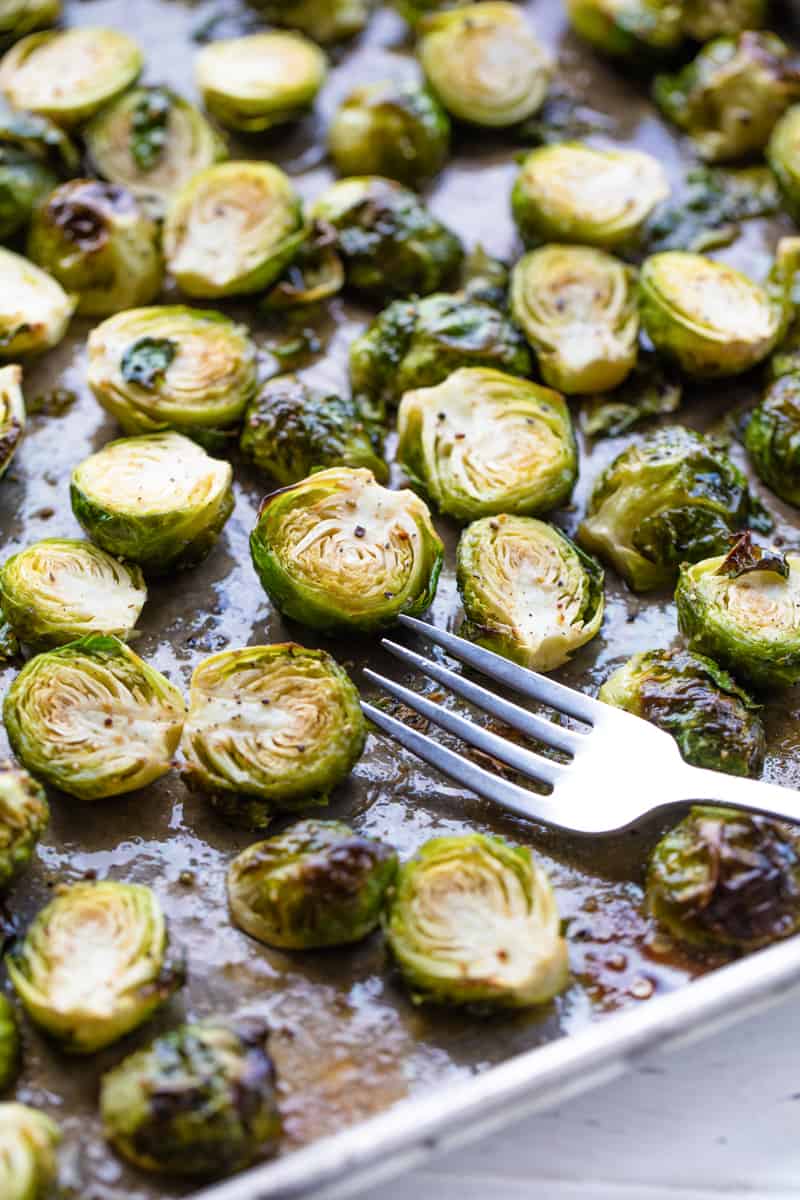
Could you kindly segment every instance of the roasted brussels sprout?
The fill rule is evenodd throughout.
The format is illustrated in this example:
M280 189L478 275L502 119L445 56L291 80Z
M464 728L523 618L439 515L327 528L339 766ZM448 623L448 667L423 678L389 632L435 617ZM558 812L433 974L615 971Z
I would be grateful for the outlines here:
M540 371L545 383L568 394L607 391L619 385L633 368L637 357L638 321L635 294L635 271L603 251L585 247L552 244L527 253L513 268L511 288L511 312L537 355Z
M306 237L300 201L286 175L278 167L266 162L231 162L217 164L194 174L170 199L163 234L166 263L182 291L193 297L220 297L261 291L280 275Z
M567 985L568 975L567 947L560 931L559 915L550 881L528 848L513 846L499 838L476 834L434 838L423 845L414 859L401 866L385 926L391 948L415 1001L517 1007L546 1003Z
M34 212L27 244L28 256L53 276L67 292L77 296L77 311L83 315L104 316L153 300L161 289L163 271L157 225L142 209L133 195L119 186L81 178L63 184Z
M127 89L138 77L143 65L143 54L134 40L118 30L95 27L79 27L66 30L51 30L26 36L7 52L0 63L0 90L12 106L50 118L62 127L69 128L86 120Z
M718 38L704 46L694 60L674 75L660 75L654 80L653 97L664 116L688 134L701 158L714 162L743 158L758 153L766 146L775 123L794 98L800 96L800 62L776 34L748 30L737 37Z
M666 587L676 579L681 562L696 562L727 547L730 534L749 524L758 525L764 517L749 492L745 478L717 442L677 425L642 436L625 449L598 478L591 493L585 518L578 530L577 541L586 549L612 565L636 592Z
M148 887L106 880L99 882L81 882L65 888L35 916L20 947L6 958L9 977L30 1019L58 1040L64 1050L79 1054L92 1053L111 1044L146 1021L183 984L185 971L181 960L170 960L165 920L157 897Z
M296 33L271 31L211 42L199 54L196 61L196 80L207 110L226 127L250 133L262 132L274 126L295 120L311 107L325 79L327 67L325 56L315 43Z
M604 608L603 571L597 562L578 548L561 530L535 519L502 514L474 522L462 533L457 550L457 578L466 618L461 630L462 635L532 669L546 672L566 663L575 651L594 637L601 627Z
M308 626L322 630L372 632L392 624L400 613L416 615L425 611L434 597L443 558L443 547L424 502L408 490L391 491L379 485L367 469L331 468L264 498L250 542L254 565L264 589L282 613Z
M242 453L261 470L281 485L295 484L318 469L339 466L369 468L383 484L388 480L388 467L379 452L379 438L362 417L355 403L350 399L313 390L293 374L267 380L247 408L240 445Z
M766 157L779 186L784 203L796 222L800 222L800 104L790 107L775 125L766 149Z
M0 479L4 474L10 465L22 438L26 422L26 412L22 388L22 370L17 364L0 368Z
M0 1094L9 1086L17 1072L20 1056L20 1039L14 1010L10 1001L0 992ZM3 1151L0 1147L0 1182L2 1182L2 1168Z
M291 949L311 949L343 945L363 939L379 925L386 894L397 873L397 854L384 842L355 833L347 824L339 821L305 820L294 825L281 834L248 847L233 861L228 874L228 896L234 922L243 930L269 946Z
M60 648L37 655L26 664L5 696L3 714L9 739L17 756L35 776L71 795L87 801L120 795L145 786L167 773L179 741L185 713L182 695L170 682L114 636L90 635Z
M522 376L532 374L532 361L523 335L507 316L493 304L459 295L435 294L416 300L398 300L390 304L351 345L349 360L352 392L364 412L382 416L386 407L396 405L406 391L438 385L459 367L487 367Z
M0 239L7 239L27 225L35 208L57 185L60 178L75 173L79 159L77 150L65 132L46 118L12 110L4 101L0 101Z
M557 507L569 500L578 472L577 452L569 411L562 395L529 381L488 368L461 368L436 387L406 392L398 411L398 458L414 484L423 490L439 510L463 521L498 513L540 513Z
M326 44L340 41L351 37L360 32L366 24L373 6L373 0L249 0L252 4L263 12L266 19L275 24L300 30L319 43Z
M144 1170L191 1176L229 1174L274 1151L280 1131L280 1118L276 1100L274 1067L266 1049L268 1030L260 1021L251 1018L232 1022L213 1020L183 1026L129 1056L102 1078L101 1107L105 1136L122 1156Z
M210 552L234 507L231 464L210 457L194 442L176 433L161 433L113 441L78 465L71 475L71 499L73 512L90 538L109 553L128 559L154 574L198 563Z
M26 771L12 766L7 762L0 764L0 891L6 888L21 869L29 862L35 847L49 820L49 810L44 790Z
M311 217L329 224L337 230L339 250L343 258L348 286L368 296L389 298L414 294L426 295L444 286L459 268L463 253L459 238L435 218L416 194L395 181L376 176L364 176L340 180L329 187L311 207Z
M776 553L766 554L744 534L729 553L682 566L675 597L677 605L679 626L691 649L713 658L744 680L759 688L789 686L800 682L800 557Z
M713 807L694 807L686 818L660 840L650 859L646 893L649 912L677 938L695 946L727 946L748 951L795 932L800 924L800 860L796 839L786 827L764 817Z
M603 54L629 60L634 67L655 61L668 55L679 47L683 37L681 22L683 5L680 0L566 0L565 6L572 26L577 34Z
M749 416L744 433L744 441L751 461L759 477L778 495L787 502L800 507L800 374L787 374L777 378L767 389L760 402Z
M683 0L682 26L686 35L699 42L706 42L721 35L735 35L745 30L755 29L763 27L767 13L768 0Z
M741 776L754 776L760 773L765 755L765 734L757 703L730 675L709 658L682 649L649 651L636 654L608 678L599 691L599 699L648 720L674 737L685 760L695 766L714 769Z
M47 1200L58 1173L57 1148L62 1136L55 1123L43 1113L19 1103L0 1103L0 1194L4 1200Z
M92 330L88 340L88 382L97 401L114 416L127 434L149 433L172 429L213 445L233 426L238 425L256 386L256 350L245 327L235 323L221 313L178 306L156 306L119 313Z
M564 142L538 147L525 157L512 190L512 212L524 242L531 246L547 242L579 243L609 249L634 240L653 210L668 196L669 189L665 173L657 159L644 152L628 149L599 149L580 142Z
M484 0L449 11L432 14L422 21L418 53L423 70L431 87L447 111L460 120L484 127L507 127L517 124L537 111L543 104L553 71L550 57L533 34L523 13L517 5L499 0Z
M791 288L800 258L800 238L783 238L779 244L775 264L767 284L762 287L732 267L697 254L673 251L652 255L642 265L639 280L640 317L643 326L658 352L676 362L687 375L699 378L729 376L744 372L766 357L781 339L791 314Z
M126 639L134 628L148 594L139 567L123 563L90 543L78 540L53 538L37 542L7 559L0 568L0 603L4 617L21 641L40 649L62 645L90 633L107 633Z
M75 299L67 294L56 280L22 256L0 247L0 359L12 359L42 352L55 346L63 337L76 306Z
M396 180L410 187L418 186L437 174L447 160L450 138L450 122L445 110L427 89L410 82L383 81L358 87L347 95L335 115L328 134L328 148L337 171L342 175L377 175Z
M6 46L37 30L54 25L59 19L61 12L61 0L1 0L0 5L0 47Z

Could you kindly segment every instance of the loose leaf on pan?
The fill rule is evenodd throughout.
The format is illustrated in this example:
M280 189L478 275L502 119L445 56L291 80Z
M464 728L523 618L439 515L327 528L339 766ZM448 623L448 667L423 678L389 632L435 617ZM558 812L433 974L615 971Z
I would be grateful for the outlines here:
M766 549L754 541L751 531L746 531L732 538L732 547L722 564L716 573L734 579L751 572L766 571L774 573L785 579L789 577L789 565L784 554L776 548Z
M552 89L541 110L522 124L519 131L522 140L533 145L542 145L581 139L596 133L614 134L614 122L611 117L590 107L566 90Z
M177 344L170 339L143 337L132 344L124 353L121 365L123 378L128 382L137 384L147 390L152 390L157 382L163 377L177 353Z
M584 434L593 438L617 436L625 433L652 417L673 413L679 409L682 397L682 386L678 377L660 362L653 353L640 350L639 361L623 384L610 392L587 396L583 401L579 417L580 427Z
M647 254L668 250L683 250L699 253L731 244L740 234L740 221L771 216L780 211L781 203L777 185L770 171L764 167L725 170L696 166L688 171L675 199L668 201L657 211L646 229L644 240Z

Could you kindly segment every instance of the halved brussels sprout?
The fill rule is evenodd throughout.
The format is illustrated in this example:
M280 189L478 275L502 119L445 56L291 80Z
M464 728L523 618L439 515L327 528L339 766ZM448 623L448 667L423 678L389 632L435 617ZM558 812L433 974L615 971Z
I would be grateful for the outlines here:
M400 613L417 615L425 611L434 597L443 559L443 547L424 502L409 490L391 491L379 485L367 469L331 468L264 498L250 541L253 564L267 594L284 615L311 627L327 631L357 631L369 633L391 625Z
M745 534L728 555L720 555L682 566L675 596L680 629L689 642L690 648L711 657L752 685L762 688L789 686L800 682L800 556L765 555Z
M737 37L717 38L703 47L695 59L676 74L658 76L653 83L653 98L665 117L687 133L701 158L713 162L743 158L763 150L778 119L793 99L800 96L800 62L776 34L748 30Z
M57 185L60 178L75 172L79 161L77 150L63 130L45 118L12 110L4 101L0 101L0 239L7 239L27 225L35 208Z
M777 378L768 388L757 406L749 416L744 435L744 441L751 461L759 477L778 495L787 502L800 507L800 375L787 374Z
M683 30L681 25L683 6L681 0L566 0L565 6L571 24L576 33L599 51L610 56L629 60L634 67L668 56L679 47L683 37Z
M0 0L0 47L8 45L37 30L55 25L61 14L61 0Z
M653 916L677 938L695 946L727 946L749 951L796 932L800 923L800 858L796 839L789 829L764 817L713 807L694 807L689 815L659 841L650 859L646 892L647 904Z
M685 760L694 765L742 776L758 776L762 768L765 751L765 732L759 713L760 707L734 679L709 658L682 649L649 651L636 654L610 676L600 688L599 699L651 722L674 737Z
M765 358L782 338L792 311L791 290L800 260L800 238L783 238L779 243L772 274L764 287L728 265L697 254L671 250L646 258L638 277L641 324L659 353L673 359L688 376L700 378L731 376L746 371Z
M250 133L261 132L277 125L295 120L310 108L325 79L327 68L326 57L315 43L296 33L270 31L211 42L198 55L195 68L197 85L207 108L225 127Z
M577 141L540 146L525 157L512 191L512 213L524 241L531 246L546 242L576 242L608 249L633 241L654 209L668 196L669 188L664 170L656 158L644 152L630 149L600 149Z
M800 104L790 107L775 125L766 149L767 160L776 179L786 206L796 222L800 222Z
M575 651L598 634L604 615L603 569L556 528L533 518L503 515L475 521L462 534L457 549L457 579L466 618L461 630L462 635L534 670L549 671L567 662Z
M126 639L133 630L147 597L146 587L138 566L125 564L90 543L72 539L52 538L37 542L7 559L0 568L0 605L5 618L21 641L41 649L62 645L90 633L107 633Z
M390 80L359 86L346 96L334 117L328 133L328 148L337 171L342 175L379 175L393 179L411 187L419 186L440 171L447 159L450 141L450 123L446 112L428 90L413 83Z
M373 0L249 0L253 5L262 11L267 20L278 25L300 30L316 41L325 44L340 41L351 37L360 32L366 24L373 8Z
M223 651L202 661L193 671L188 714L181 743L189 782L214 796L253 797L260 801L266 824L272 808L287 809L326 803L329 793L345 778L363 750L366 732L357 692L345 671L325 651L306 649L292 642ZM226 806L229 816L237 812L236 800ZM259 806L250 806L251 817Z
M634 367L637 354L638 330L634 270L603 251L585 247L552 244L526 254L513 268L511 288L511 311L537 355L540 372L545 383L568 394L607 391L619 385Z
M543 104L553 71L551 58L533 34L524 14L517 5L499 0L485 0L449 11L432 14L423 20L418 51L420 62L429 84L448 112L458 119L480 126L496 128L515 125L536 112Z
M49 809L44 790L26 771L12 766L8 762L0 764L0 891L6 888L19 872L31 859L33 851L49 820Z
M569 499L578 473L577 450L569 411L562 395L529 381L487 368L461 368L436 387L406 392L398 409L399 459L413 483L424 491L439 510L463 521L498 513L537 513L557 508Z
M142 787L168 773L179 741L185 713L182 695L170 682L114 636L90 635L60 648L37 655L26 664L5 696L3 714L9 739L17 756L35 776L71 795L86 801L124 794Z
M66 291L77 296L77 311L83 315L104 316L153 300L161 289L163 272L157 225L145 213L131 193L115 184L81 179L61 184L34 213L27 243L27 253L34 262L51 273Z
M577 540L586 549L611 564L636 592L666 587L676 579L680 563L698 561L727 547L730 535L750 523L756 525L764 516L749 492L746 479L717 442L680 426L659 429L632 442L597 479L589 500L586 516L578 529Z
M724 35L735 35L745 30L758 29L764 25L767 14L768 0L682 0L682 26L685 33L696 41L705 43L713 38Z
M53 347L63 338L76 306L76 300L67 294L56 280L22 256L0 247L0 359L12 359L42 352Z
M20 1040L15 1013L10 1001L0 992L0 1092L4 1091L10 1084L16 1075L20 1058ZM0 1148L0 1182L2 1182L2 1162L3 1152Z
M142 1169L174 1175L227 1175L274 1151L281 1130L273 1065L267 1051L268 1028L257 1019L251 1018L230 1022L216 1019L183 1026L127 1057L102 1078L100 1104L105 1136L122 1156Z
M136 80L143 66L143 55L137 43L125 33L111 28L80 27L31 34L19 42L0 60L0 90L12 106L47 117L66 128L82 123L124 91Z
M4 474L10 465L22 438L26 423L26 412L22 388L22 369L15 364L0 368L0 479Z
M71 475L71 499L73 512L88 535L107 552L132 561L154 574L198 563L211 551L234 508L231 464L210 457L194 442L176 433L162 433L113 441L78 465Z
M347 282L352 288L369 296L382 297L426 295L442 287L456 272L462 260L463 250L458 237L435 217L416 194L396 181L376 176L364 176L340 180L329 187L312 205L311 216L334 227L338 235L338 246L344 262Z
M339 466L369 468L383 484L388 481L388 467L380 455L380 439L371 427L365 422L354 400L313 390L294 375L284 375L266 381L247 408L240 444L242 454L282 486L297 483L318 469Z
M0 1103L0 1194L4 1200L47 1200L58 1174L57 1149L62 1136L55 1123L43 1113L20 1103Z
M386 928L390 946L415 1001L521 1007L546 1003L566 986L568 979L567 945L561 934L557 905L549 879L529 848L512 845L499 838L475 834L430 839L400 870L390 904Z
M31 1020L59 1041L64 1051L86 1055L109 1045L146 1021L184 983L185 971L182 960L170 960L166 924L158 899L148 887L106 880L99 882L81 882L64 888L36 915L20 947L6 959L9 977Z
M531 375L534 366L523 335L502 310L493 304L459 295L435 294L416 300L398 300L390 304L351 345L349 357L351 388L362 410L382 418L386 407L398 404L403 394L409 390L436 386L459 367L487 367L522 376Z
M266 162L233 162L217 164L198 172L171 197L162 234L167 264L182 291L193 297L220 297L261 291L280 275L306 237L300 201L288 177L278 167Z
M232 862L227 881L229 902L234 923L255 938L271 946L290 949L311 949L343 945L362 940L379 925L387 891L397 874L397 852L382 841L355 833L347 824L339 821L305 820L294 825L281 834L248 847Z

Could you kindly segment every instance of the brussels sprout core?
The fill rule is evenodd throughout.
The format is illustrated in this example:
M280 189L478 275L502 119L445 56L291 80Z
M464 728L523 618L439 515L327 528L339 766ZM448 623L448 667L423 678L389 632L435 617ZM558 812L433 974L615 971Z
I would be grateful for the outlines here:
M596 49L615 58L629 59L634 66L641 65L642 60L652 60L668 54L679 46L683 35L681 24L683 5L680 0L566 0L566 9L573 29Z
M326 75L326 58L315 44L299 34L276 32L268 32L212 42L201 51L196 62L196 79L206 107L225 127L250 133L262 131L297 118L312 105Z
M335 115L328 136L329 152L340 175L378 175L397 180L411 187L417 186L438 172L445 163L449 149L450 123L445 111L429 91L412 83L384 81L358 87L348 94Z
M25 771L5 763L0 765L0 892L4 889L24 866L29 862L39 838L47 826L49 818L49 809L43 788Z
M0 247L0 359L11 359L44 351L56 345L64 335L76 305L75 299L67 295L56 280L22 256Z
M800 506L800 376L787 373L771 384L748 420L745 432L744 441L754 467L760 478L781 498L796 506Z
M0 1194L4 1200L47 1200L56 1179L58 1168L56 1152L62 1136L54 1122L42 1112L18 1103L0 1103Z
M12 1082L17 1071L20 1057L20 1039L13 1007L4 994L0 993L0 1093L4 1091ZM3 1183L3 1158L2 1137L0 1134L0 1183ZM0 1114L3 1107L0 1103ZM0 1116L0 1125L2 1121Z
M15 454L23 435L26 422L26 412L22 388L22 370L17 364L0 368L0 478L5 474Z

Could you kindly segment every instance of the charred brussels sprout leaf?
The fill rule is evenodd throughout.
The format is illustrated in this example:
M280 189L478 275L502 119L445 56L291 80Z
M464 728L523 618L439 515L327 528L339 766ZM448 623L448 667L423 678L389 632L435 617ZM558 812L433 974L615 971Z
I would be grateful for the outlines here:
M655 650L636 654L609 677L600 689L599 699L647 720L674 736L684 759L695 766L714 769L741 776L758 776L764 763L765 737L758 706L747 692L711 659L685 650Z
M267 380L247 409L240 445L243 455L282 486L297 483L316 470L333 466L365 467L371 470L382 483L388 480L388 469L379 452L379 438L363 419L355 403L350 399L315 391L295 376L287 375Z
M434 838L423 845L414 859L401 866L386 923L389 944L415 1001L507 1007L522 1007L545 1003L565 987L568 979L567 945L561 935L558 910L550 882L529 849L513 846L499 838L471 835Z
M667 586L675 580L681 562L694 562L727 548L730 534L763 518L749 492L745 478L715 441L677 425L644 435L621 453L599 477L590 496L586 516L577 533L581 546L613 565L635 591L647 591Z
M418 51L421 64L431 88L451 115L465 122L493 128L512 126L531 116L542 106L553 70L550 58L531 31L523 13L517 5L496 0L486 0L449 11L433 14L423 20Z
M69 296L55 279L22 256L0 247L0 360L40 353L55 346L63 337L75 308L75 299Z
M721 945L748 951L795 932L800 922L800 859L795 838L786 828L767 818L720 808L694 807L689 815L659 841L649 863L646 894L650 913L678 939L699 946Z
M35 211L29 234L27 248L29 257L53 276L66 291L77 296L77 311L83 315L105 316L153 300L160 290L163 273L157 225L143 211L132 194L117 185L82 179L64 183Z
M61 1136L59 1129L52 1120L43 1113L19 1103L0 1103L0 1193L4 1200L48 1200L58 1172L57 1149Z
M196 79L206 107L225 127L250 133L257 133L296 119L309 109L325 79L327 67L325 56L315 44L299 34L273 31L214 41L201 51L196 62Z
M405 393L398 412L398 458L411 478L441 511L462 520L503 512L536 513L556 508L568 500L577 477L577 452L568 408L562 396L527 380L486 368L463 368L453 373L439 386Z
M617 436L627 432L650 418L673 413L679 409L682 397L682 386L675 372L663 364L653 352L644 351L640 348L638 361L624 383L613 391L585 397L581 407L579 421L582 431L589 437Z
M681 23L683 5L680 0L566 0L566 9L572 27L578 35L603 54L627 60L636 68L668 56L678 48L683 38Z
M435 218L416 194L395 181L376 176L348 178L333 184L317 199L311 209L311 216L332 226L337 231L338 247L344 262L347 284L355 290L374 297L407 296L414 293L425 295L438 290L454 275L461 263L463 252L459 238Z
M323 44L334 43L352 37L361 31L366 24L373 7L372 0L249 0L254 7L262 12L267 20L279 25L300 30L316 41Z
M22 370L17 364L0 368L0 478L4 475L10 465L22 438L26 422L26 412L22 388Z
M43 788L25 771L5 763L0 765L0 892L4 889L29 862L39 838L47 826L49 818L49 809Z
M122 32L109 28L82 27L31 34L17 43L0 61L0 90L13 107L47 117L63 127L68 128L85 121L128 88L138 77L143 65L142 53L136 42Z
M703 43L722 35L735 35L747 30L758 29L764 25L767 12L767 0L683 0L682 26L685 32L690 38Z
M744 438L746 448L757 474L776 494L789 503L800 507L800 375L786 374L777 378L768 388L747 422Z
M259 1021L243 1019L234 1023L212 1020L183 1026L129 1056L102 1078L100 1103L105 1136L122 1156L144 1170L187 1176L224 1175L244 1167L274 1151L280 1130L273 1065L266 1048L268 1031Z
M64 889L36 915L19 949L7 959L9 977L31 1020L56 1039L68 1053L89 1054L109 1045L146 1021L184 983L183 961L170 961L165 920L158 900L148 887L109 881L78 883Z
M228 873L228 896L234 922L247 933L270 946L291 949L310 949L344 945L363 939L378 926L387 890L393 882L398 868L396 851L381 841L357 834L344 822L306 820L292 826L282 834L248 847L234 861Z
M20 1058L20 1039L14 1010L10 1002L4 995L0 993L0 1093L4 1091L12 1082L17 1071ZM3 1183L3 1165L2 1135L0 1135L0 1183ZM0 1114L4 1107L0 1104ZM3 1119L0 1115L0 1125Z
M167 210L163 238L167 264L181 290L189 296L211 298L259 292L275 280L292 259L307 236L299 200L288 177L278 167L266 162L231 162L214 165L193 175L172 197Z
M502 515L473 522L462 535L457 550L457 578L466 618L461 630L462 635L534 670L549 671L567 662L575 651L594 637L601 627L604 609L603 572L597 562L579 549L560 530L532 518Z
M142 787L167 773L179 741L185 713L183 700L176 687L114 636L92 635L30 659L5 696L3 713L9 739L17 756L33 774L70 795L88 801L124 794Z
M631 371L637 356L638 320L635 297L635 271L604 251L570 245L547 245L525 255L513 268L511 290L511 312L536 354L542 378L550 386L568 394L610 390L619 385Z
M450 139L450 123L446 112L429 91L412 83L384 81L358 87L347 95L335 115L328 134L328 148L337 171L342 175L381 175L413 187L418 186L439 172L447 159Z
M160 574L172 568L190 566L202 560L214 546L234 507L231 464L210 457L194 442L174 432L115 440L77 466L71 476L71 499L73 511L87 534L105 551L139 564L149 573Z
M54 25L61 15L61 0L3 0L0 4L0 48L11 44L34 31Z
M778 574L781 578L788 579L790 570L786 556L778 549L767 550L756 542L749 530L732 537L732 546L719 569L719 573L733 579L752 572L770 571Z
M373 632L391 625L400 613L417 615L425 611L434 597L443 558L443 548L425 503L410 491L391 491L381 486L367 469L330 468L264 499L250 541L254 565L265 590L282 613L310 627L328 631Z

